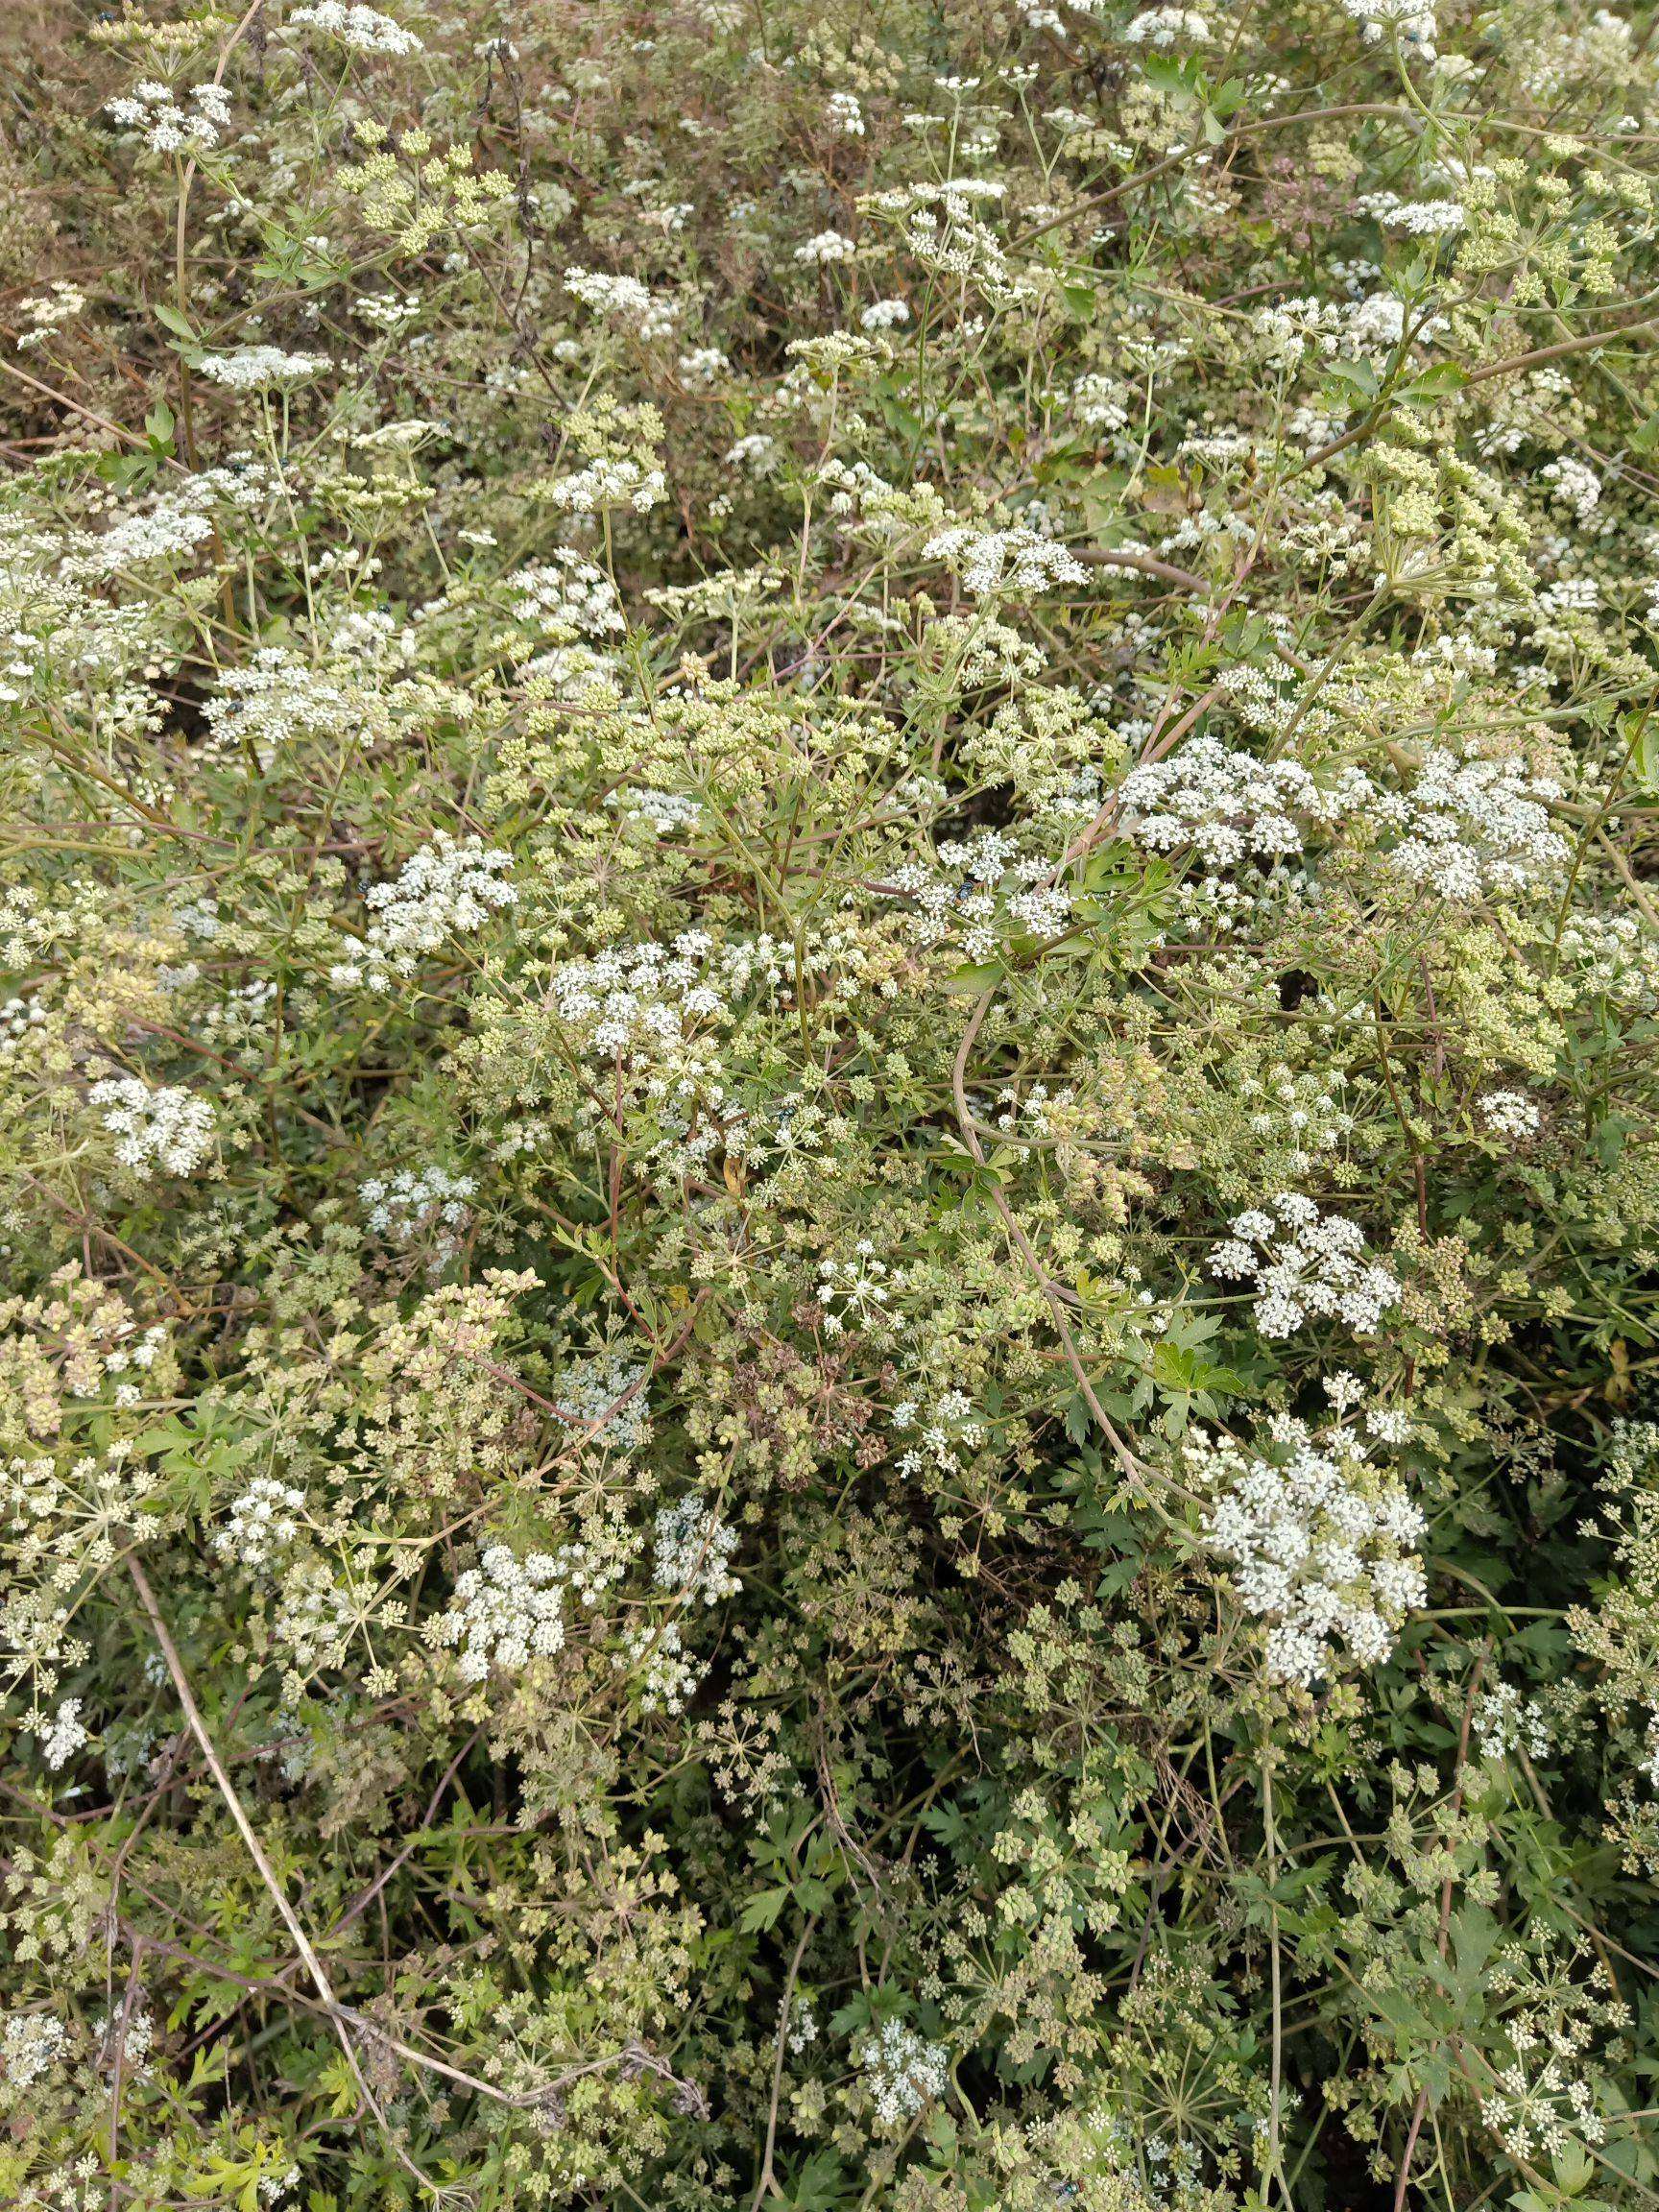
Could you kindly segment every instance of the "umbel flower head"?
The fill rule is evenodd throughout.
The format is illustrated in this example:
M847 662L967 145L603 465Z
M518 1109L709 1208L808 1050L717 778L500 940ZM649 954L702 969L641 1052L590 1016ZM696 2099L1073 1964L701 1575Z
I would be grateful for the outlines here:
M140 1177L150 1177L159 1170L172 1175L187 1175L211 1156L216 1137L216 1118L211 1104L184 1087L174 1085L150 1086L137 1077L109 1077L94 1083L87 1094L92 1105L100 1109L104 1126L117 1137L116 1158Z
M392 17L359 0L314 0L288 14L284 28L291 33L307 30L329 36L354 51L373 55L408 56L422 52L421 40Z
M854 2054L874 2102L877 2121L883 2129L895 2130L908 2124L946 2090L949 2054L944 2046L929 2042L902 2021L888 2020L860 2040Z
M216 146L230 118L230 99L218 83L197 84L181 101L164 84L145 80L134 86L131 94L108 101L105 111L118 128L136 132L149 151L179 156L202 156Z
M292 389L331 366L325 355L290 352L271 344L240 347L229 353L206 356L198 364L201 375L236 392Z
M1401 1297L1400 1284L1390 1269L1370 1256L1360 1227L1343 1215L1322 1214L1314 1200L1296 1192L1281 1192L1263 1208L1251 1208L1232 1220L1230 1238L1212 1251L1210 1272L1225 1279L1243 1279L1255 1285L1254 1324L1264 1337L1285 1337L1319 1319L1339 1321L1358 1335L1371 1334Z
M1085 585L1089 572L1064 546L1024 526L987 531L968 526L957 526L936 534L924 548L927 558L943 561L961 577L964 589L975 597L1028 598L1062 585Z
M457 1579L450 1607L435 1623L437 1641L460 1648L459 1671L464 1680L480 1683L493 1670L512 1672L526 1666L532 1658L558 1654L565 1643L564 1598L565 1577L557 1557L535 1551L518 1559L506 1544L487 1546L476 1567L465 1570Z
M427 846L413 855L396 878L372 886L366 897L372 919L363 950L334 968L335 980L385 991L395 975L412 974L422 957L439 951L453 938L479 930L491 915L517 902L518 892L505 877L512 864L512 854L486 847L475 834L459 841L440 830Z
M1230 1440L1195 1432L1185 1449L1185 1468L1208 1504L1203 1524L1206 1540L1226 1567L1245 1612L1265 1623L1267 1666L1274 1676L1308 1687L1348 1666L1368 1669L1387 1659L1407 1612L1425 1602L1425 1576L1416 1550L1426 1531L1426 1520L1399 1479L1372 1457L1379 1436L1396 1432L1387 1414L1380 1414L1369 1436L1359 1425L1340 1424L1318 1430L1286 1415L1270 1423L1264 1449L1250 1451Z

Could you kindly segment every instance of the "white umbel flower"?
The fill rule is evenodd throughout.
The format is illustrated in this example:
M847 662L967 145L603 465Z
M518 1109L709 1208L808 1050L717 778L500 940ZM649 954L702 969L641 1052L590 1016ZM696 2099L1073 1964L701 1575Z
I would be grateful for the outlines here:
M975 597L1028 597L1062 585L1087 584L1087 570L1063 545L1023 526L995 532L958 525L936 535L925 547L925 557L942 561L960 576L965 589Z
M1246 1612L1265 1623L1268 1669L1276 1677L1309 1686L1339 1670L1341 1652L1361 1669L1386 1660L1407 1613L1426 1599L1425 1576L1416 1551L1426 1529L1424 1517L1398 1478L1370 1462L1368 1442L1346 1426L1315 1431L1300 1421L1283 1417L1273 1423L1267 1455L1198 1432L1187 1445L1186 1463L1197 1488L1213 1501L1204 1522L1206 1540L1230 1570L1232 1583Z
M794 260L801 265L821 267L849 261L855 257L856 248L853 240L831 228L811 237L794 250Z
M1523 1093L1507 1090L1485 1093L1478 1101L1478 1110L1483 1124L1491 1134L1520 1142L1535 1136L1541 1127L1542 1117L1538 1105Z
M517 1559L507 1545L487 1547L477 1567L464 1571L457 1580L451 1603L433 1629L439 1643L460 1648L459 1672L465 1681L481 1682L493 1671L514 1672L526 1667L533 1657L553 1656L565 1644L563 1611L565 1578L560 1562L551 1554L537 1551Z
M571 267L565 272L565 287L569 294L600 317L632 331L647 342L672 334L679 314L674 303L658 298L637 277Z
M210 380L236 392L289 390L332 366L326 356L307 353L290 353L272 344L242 347L225 354L207 356L199 363L199 373Z
M1437 23L1434 7L1423 5L1423 0L1343 0L1344 12L1359 23L1368 43L1397 41L1405 51L1431 63L1436 58Z
M658 1512L655 1526L654 1580L658 1588L709 1607L742 1588L738 1578L730 1572L729 1562L737 1548L738 1536L693 1492L674 1505Z
M1533 776L1525 760L1462 757L1448 747L1431 747L1407 791L1380 797L1374 808L1378 824L1403 833L1387 854L1389 870L1411 884L1455 902L1468 902L1487 891L1517 893L1557 875L1572 856L1569 840L1552 827L1549 806L1563 794L1551 779Z
M475 933L493 914L516 903L519 893L504 876L513 863L509 853L485 847L476 835L458 841L441 830L429 845L414 854L395 879L373 886L366 899L373 917L366 942L360 951L332 970L333 979L343 983L366 982L371 989L387 990L394 975L411 975L422 958L440 950L456 937Z
M211 1540L216 1555L253 1574L273 1564L295 1543L305 1509L304 1492L269 1476L253 1476L231 1503L225 1527Z
M89 1740L88 1732L81 1719L82 1699L69 1698L61 1701L50 1725L41 1735L41 1755L47 1767L55 1770L63 1767Z
M1162 51L1206 43L1211 36L1207 18L1193 11L1173 5L1141 11L1124 29L1123 36L1127 42Z
M137 83L132 94L109 100L104 111L118 128L136 132L149 151L175 156L199 156L216 146L230 118L230 101L220 85L208 82L192 87L186 102L178 100L167 85L152 80Z
M1315 1202L1301 1193L1280 1192L1265 1209L1249 1209L1231 1221L1232 1236L1213 1251L1209 1268L1218 1278L1250 1280L1256 1286L1255 1323L1263 1336L1284 1337L1318 1319L1339 1320L1358 1335L1374 1333L1385 1312L1400 1302L1400 1285L1390 1270L1369 1255L1360 1228L1343 1215L1322 1215Z
M1334 827L1346 809L1372 791L1368 778L1340 777L1327 789L1294 759L1263 760L1207 733L1192 740L1168 758L1136 767L1124 780L1118 793L1127 833L1152 851L1167 852L1190 845L1211 869L1237 867L1247 860L1276 860L1303 853L1307 826Z
M313 4L299 8L287 18L287 30L309 29L332 36L355 52L401 57L422 52L421 39L385 13L366 5L348 4L348 0L313 0Z
M159 1171L179 1175L190 1173L211 1156L216 1125L212 1105L181 1086L150 1087L137 1077L113 1077L94 1083L88 1094L91 1103L102 1110L103 1125L119 1139L115 1151L118 1162L145 1179Z
M928 2042L904 2024L890 2020L859 2041L853 2053L874 2100L878 2121L883 2128L896 2129L905 2126L946 2091L949 2056L944 2046Z
M68 2046L68 2036L60 2021L52 2015L15 2013L0 2024L0 2063L7 2085L13 2092L33 2086L59 2066Z

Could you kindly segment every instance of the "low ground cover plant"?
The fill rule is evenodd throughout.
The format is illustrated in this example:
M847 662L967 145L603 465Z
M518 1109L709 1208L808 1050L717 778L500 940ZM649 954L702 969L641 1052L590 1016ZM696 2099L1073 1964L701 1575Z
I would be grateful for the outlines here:
M39 2212L639 2206L646 2212L1340 2212L1659 2202L1659 1386L1658 59L1651 10L1516 1L698 0L16 3L0 28L0 2200Z

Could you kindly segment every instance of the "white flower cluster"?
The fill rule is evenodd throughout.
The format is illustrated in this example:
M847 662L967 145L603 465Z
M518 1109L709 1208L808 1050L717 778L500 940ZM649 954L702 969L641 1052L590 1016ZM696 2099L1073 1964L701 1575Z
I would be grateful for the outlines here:
M887 2021L864 2037L854 2048L854 2056L874 2101L878 2125L894 2129L907 2125L933 2101L945 2094L948 2079L948 2053L944 2046L928 2042L916 2032L899 2021Z
M1438 28L1434 8L1421 0L1343 0L1344 11L1360 24L1367 42L1376 43L1394 38L1427 62L1435 60Z
M421 311L421 302L417 296L390 291L382 293L368 293L358 296L351 303L351 312L373 327L388 333L394 333L418 318Z
M558 1384L555 1410L577 1432L589 1431L606 1447L626 1454L639 1449L649 1440L649 1398L642 1382L648 1370L619 1354L605 1354L575 1360L565 1368Z
M1600 479L1592 467L1571 455L1563 454L1539 470L1540 481L1550 485L1552 498L1571 511L1580 525L1587 523L1600 503L1602 489Z
M1129 389L1118 379L1102 373L1091 373L1079 377L1071 388L1070 409L1077 422L1086 429L1114 433L1126 429L1129 420Z
M694 829L702 822L704 810L700 803L685 795L649 787L617 789L608 795L605 803L630 823L644 823L659 836L665 836L677 830Z
M1320 1318L1338 1320L1359 1335L1374 1333L1385 1312L1400 1301L1400 1285L1390 1269L1369 1256L1360 1227L1340 1214L1321 1214L1315 1201L1298 1192L1280 1192L1265 1209L1249 1209L1231 1221L1231 1237L1213 1250L1209 1268L1218 1278L1250 1280L1256 1286L1255 1325L1265 1337L1283 1337Z
M99 2047L100 2065L108 2071L119 2060L124 2078L138 2080L148 2078L156 2037L156 2023L152 2014L140 2004L132 2008L123 2028L120 2009L97 2017L90 2031Z
M259 648L244 666L223 672L217 694L204 703L204 716L220 748L250 742L267 766L279 748L305 737L349 733L353 705L340 682L278 646Z
M886 894L913 899L918 910L910 926L917 942L925 947L944 943L959 929L962 952L970 961L988 961L1009 938L1022 934L1043 938L1058 936L1069 926L1072 910L1071 893L1053 881L1060 869L1057 854L1020 854L1006 831L977 831L970 841L947 840L937 848L938 869L908 861L886 871Z
M47 1010L38 998L14 997L0 1003L0 1059L4 1059L16 1049L32 1031L43 1025L47 1020Z
M242 1043L263 1035L268 1028L279 997L279 985L267 976L228 989L220 1004L204 1007L201 1017L203 1030L217 1042ZM192 962L187 971L179 972L194 976L199 973Z
M1304 851L1304 822L1330 828L1372 786L1359 772L1347 771L1327 790L1297 761L1263 761L1207 733L1191 741L1167 759L1138 766L1127 775L1118 792L1127 832L1151 850L1166 852L1190 843L1212 869L1235 867L1248 858L1275 859Z
M865 136L866 128L862 108L856 94L844 90L830 92L826 103L825 120L831 132L840 136L860 137Z
M138 1382L127 1378L148 1376L166 1345L167 1332L164 1324L156 1324L145 1330L132 1342L115 1346L105 1354L103 1363L106 1374L115 1380L114 1404L129 1408L142 1402Z
M62 278L54 278L45 294L23 299L18 304L18 313L27 320L28 326L17 335L15 343L20 351L41 347L53 333L85 310L86 297L77 286Z
M935 535L925 547L925 558L940 560L961 578L965 589L974 597L1029 597L1061 585L1086 585L1088 572L1063 545L1023 526L1002 531L986 531L960 525Z
M911 184L877 196L872 204L878 209L902 216L905 246L923 267L940 276L976 281L988 295L1001 300L1015 297L1020 290L999 239L976 210L992 208L1004 195L1007 187L1000 180L956 177L936 184Z
M1225 1561L1244 1610L1267 1623L1266 1653L1274 1676L1308 1686L1336 1671L1340 1646L1359 1667L1385 1661L1407 1612L1425 1602L1425 1576L1415 1550L1426 1531L1425 1518L1401 1482L1370 1462L1368 1442L1351 1426L1314 1431L1305 1423L1283 1415L1270 1424L1272 1456L1246 1451L1233 1441L1197 1434L1189 1443L1185 1459L1198 1488L1215 1499L1203 1523L1209 1545Z
M73 1697L60 1701L49 1728L41 1736L41 1755L46 1766L54 1771L60 1768L89 1742L88 1732L81 1719L82 1699Z
M661 1509L656 1517L653 1575L656 1587L709 1607L739 1591L741 1584L729 1564L738 1546L738 1535L695 1493L690 1493L674 1505Z
M680 1629L673 1622L659 1625L647 1622L626 1631L613 1659L615 1667L631 1671L643 1712L682 1713L708 1670L687 1654Z
M325 355L288 352L274 345L243 346L224 354L205 356L199 364L200 374L227 388L243 393L275 389L290 389L332 366Z
M220 503L245 511L262 505L276 480L258 464L231 468L216 468L190 476L175 490L157 495L145 508L121 516L99 537L90 541L77 562L65 565L94 576L109 576L126 567L155 560L181 558L212 539L217 527L215 509Z
M515 619L541 637L566 642L577 637L595 637L617 635L626 627L615 587L605 571L568 548L554 548L545 561L518 568L505 579L503 589L513 594L511 610Z
M1148 46L1159 51L1166 51L1178 45L1195 45L1207 42L1211 35L1208 20L1194 11L1174 6L1164 6L1140 12L1124 29L1123 38L1131 44Z
M1252 1134L1286 1147L1289 1166L1298 1174L1309 1170L1320 1153L1334 1151L1355 1129L1355 1116L1339 1103L1336 1093L1341 1083L1340 1073L1328 1068L1323 1074L1294 1073L1281 1067L1264 1075L1247 1073L1238 1080L1239 1098L1254 1105L1248 1121Z
M1377 289L1356 300L1324 301L1316 297L1290 298L1257 309L1252 319L1252 329L1265 362L1294 370L1310 352L1324 358L1383 356L1399 345L1406 331L1406 302L1397 293ZM1446 329L1444 318L1431 317L1414 325L1412 344L1418 348ZM1227 459L1243 459L1253 448L1253 440L1241 432L1228 441ZM1182 448L1201 454L1207 445L1214 453L1220 441L1189 440Z
M311 4L297 9L287 17L286 29L309 28L334 37L355 52L406 57L423 51L421 39L385 13L354 0L311 0Z
M775 985L782 979L783 949L768 935L718 945L707 930L682 931L667 947L654 942L619 947L562 964L551 976L550 997L562 1020L571 1028L585 1056L603 1062L631 1061L676 1053L689 1032L701 1025L731 1022L734 1018L733 998L757 980Z
M440 1644L460 1647L459 1671L464 1681L483 1682L493 1670L512 1671L523 1669L533 1656L553 1656L565 1644L563 1607L565 1578L560 1559L540 1551L518 1559L505 1544L494 1544L483 1551L478 1566L459 1575L449 1608L435 1622L433 1633Z
M1380 795L1373 804L1374 818L1382 825L1400 828L1404 835L1389 853L1389 867L1407 880L1453 901L1471 901L1484 891L1516 892L1563 867L1572 854L1568 839L1551 827L1548 804L1563 795L1552 780L1534 777L1522 759L1461 758L1448 747L1430 747L1408 793Z
M298 1536L306 1503L303 1491L266 1475L252 1478L231 1503L225 1527L216 1532L211 1545L217 1554L231 1564L257 1573L273 1565L292 1545Z
M1567 2049L1553 2048L1522 2026L1511 2025L1509 2037L1521 2050L1514 2063L1494 2071L1494 2089L1480 2100L1481 2116L1504 2149L1520 2161L1541 2154L1558 2157L1576 2142L1596 2146L1605 2139L1605 2125L1596 2107L1594 2092L1588 2080L1570 2072L1571 2063L1579 2055L1569 2040ZM1529 2059L1539 2069L1529 2080L1527 2069Z
M740 469L754 478L767 474L778 457L777 442L768 433L755 432L741 437L725 452L724 459L727 466Z
M1570 916L1560 933L1559 950L1561 960L1576 968L1581 988L1609 997L1616 1004L1633 1011L1659 1011L1659 942L1634 915L1601 915L1582 913Z
M688 384L706 389L714 385L730 373L731 365L727 354L718 346L707 345L694 348L679 358L679 373Z
M118 127L139 132L150 151L167 154L195 156L214 148L230 119L230 101L220 85L209 83L195 85L188 96L190 108L180 105L167 85L151 80L138 83L131 94L108 101L105 111Z
M1167 758L1132 769L1118 789L1126 833L1153 850L1170 851L1190 843L1213 870L1236 868L1250 860L1276 860L1304 852L1309 826L1333 832L1351 828L1385 845L1387 870L1410 885L1462 903L1487 891L1517 892L1565 864L1570 845L1551 826L1548 805L1561 795L1558 783L1533 775L1524 760L1463 757L1447 747L1429 747L1407 789L1384 790L1358 766L1343 767L1322 783L1294 759L1262 760L1206 733ZM1279 702L1254 709L1264 719Z
M855 257L856 248L853 240L833 229L827 229L809 238L794 250L794 260L801 265L822 267L850 261Z
M69 2040L62 2023L52 2014L14 2014L8 2016L0 2030L0 2061L6 2087L13 2092L31 2087L51 2072L62 2059Z
M1464 229L1468 220L1467 209L1455 200L1407 202L1390 189L1357 196L1355 203L1356 211L1371 216L1382 228L1412 236L1447 236Z
M1507 1090L1485 1093L1477 1102L1481 1121L1491 1134L1520 1142L1536 1135L1541 1125L1541 1114L1538 1105L1524 1094Z
M1523 1696L1514 1684L1500 1681L1479 1697L1472 1713L1472 1731L1480 1759L1498 1763L1518 1751L1529 1758L1541 1758L1549 1753L1551 1740L1548 1722L1536 1699Z
M212 538L214 526L210 516L192 503L176 495L163 495L148 511L123 516L103 534L87 556L88 566L108 574L140 562L180 558Z
M326 1665L338 1665L362 1616L352 1593L324 1561L303 1557L284 1573L273 1628L274 1638L295 1669L306 1671Z
M212 1105L182 1086L150 1086L135 1077L112 1077L93 1083L88 1094L91 1104L101 1109L104 1126L119 1139L114 1154L121 1164L146 1178L159 1169L169 1174L185 1175L201 1166L213 1152L216 1124Z
M626 507L643 515L661 502L666 493L666 478L661 468L650 468L632 455L616 458L600 456L574 474L556 483L548 494L551 504L563 512L577 515L594 515Z
M630 330L647 342L672 335L679 315L675 303L658 298L637 277L571 267L565 270L565 287L571 296L602 317Z
M930 1467L947 1476L960 1473L959 1446L973 1452L984 1443L987 1431L968 1394L954 1387L942 1393L931 1407L924 1408L916 1400L905 1400L893 1405L889 1418L893 1430L902 1434L915 1433L916 1440L901 1455L896 1464L899 1475L911 1479Z
M454 1228L466 1220L469 1203L476 1192L476 1179L465 1174L456 1175L436 1165L421 1170L399 1169L388 1177L369 1177L360 1184L358 1192L368 1210L365 1222L372 1233L393 1242L406 1242L437 1225Z
M492 915L517 902L517 888L504 878L513 862L508 853L485 847L475 834L459 841L440 830L431 843L411 856L396 878L372 886L366 899L373 917L366 941L353 957L333 967L330 978L338 984L366 984L371 990L388 990L395 975L412 975L422 957L438 951L454 937L478 931Z
M826 1256L820 1262L814 1299L825 1314L823 1326L827 1334L839 1335L850 1326L866 1330L887 1321L886 1308L897 1281L883 1261L875 1257L875 1244L868 1238L857 1240L853 1258L844 1262Z

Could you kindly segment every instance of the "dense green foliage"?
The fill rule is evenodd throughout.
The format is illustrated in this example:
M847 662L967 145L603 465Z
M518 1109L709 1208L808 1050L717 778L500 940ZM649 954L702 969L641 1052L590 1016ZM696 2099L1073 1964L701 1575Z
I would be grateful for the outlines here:
M0 27L0 2200L38 2212L570 2206L655 2212L1340 2212L1659 2204L1659 357L1654 16L1534 0L1242 0L1136 11L1131 0L253 1L12 1Z

